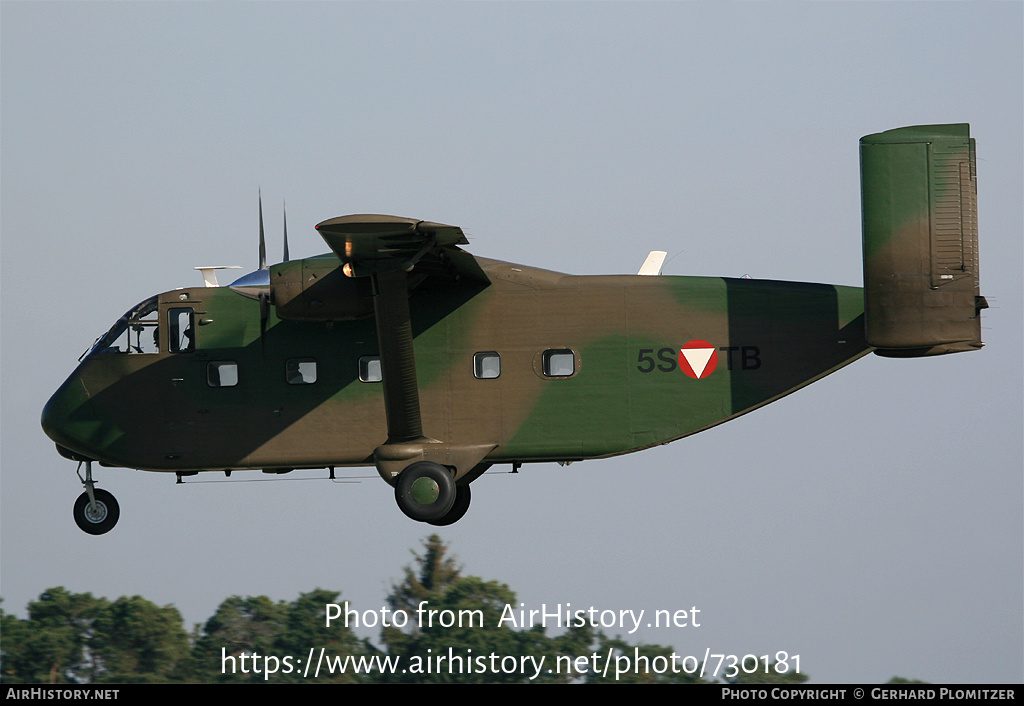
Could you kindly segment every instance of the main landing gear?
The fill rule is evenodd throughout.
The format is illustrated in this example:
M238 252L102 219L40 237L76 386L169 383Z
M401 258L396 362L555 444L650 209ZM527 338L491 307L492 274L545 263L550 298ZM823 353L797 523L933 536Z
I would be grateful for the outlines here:
M95 535L103 534L110 531L116 524L119 518L119 505L112 494L104 490L95 488L95 483L92 478L91 461L84 461L86 468L86 476L83 480L80 473L81 461L76 472L87 490L79 496L74 505L74 518L76 523L84 532Z
M471 499L470 485L456 486L451 473L444 467L431 461L420 461L410 465L399 474L395 487L395 495L397 503L404 514L413 519L437 526L447 526L461 519L468 509Z

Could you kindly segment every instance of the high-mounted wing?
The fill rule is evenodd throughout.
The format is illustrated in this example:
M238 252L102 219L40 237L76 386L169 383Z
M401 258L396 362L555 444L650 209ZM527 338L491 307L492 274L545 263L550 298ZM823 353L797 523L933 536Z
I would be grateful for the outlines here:
M390 483L415 461L428 459L456 469L461 475L476 466L495 445L459 446L423 436L408 292L423 277L467 278L487 285L489 280L473 256L457 247L469 243L460 227L388 215L350 215L323 221L315 227L344 265L343 272L350 277L369 277L373 284L373 304L381 363L384 404L388 431L388 440L374 451L375 464L381 476ZM446 504L450 507L453 497L447 497Z
M344 265L346 273L352 276L372 275L385 271L399 270L409 272L415 270L416 274L449 276L455 278L467 277L486 283L488 279L474 258L457 246L469 243L460 227L395 216L368 214L337 217L322 222L315 227Z

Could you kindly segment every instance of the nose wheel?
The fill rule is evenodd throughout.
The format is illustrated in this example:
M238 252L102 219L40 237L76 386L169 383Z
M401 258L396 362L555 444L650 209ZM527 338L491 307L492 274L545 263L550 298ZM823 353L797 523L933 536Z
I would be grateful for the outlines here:
M74 519L79 528L88 534L99 535L108 532L115 526L119 518L119 505L112 494L104 490L95 488L95 483L92 478L91 467L91 461L85 461L86 467L86 479L79 477L86 489L78 498L74 505Z

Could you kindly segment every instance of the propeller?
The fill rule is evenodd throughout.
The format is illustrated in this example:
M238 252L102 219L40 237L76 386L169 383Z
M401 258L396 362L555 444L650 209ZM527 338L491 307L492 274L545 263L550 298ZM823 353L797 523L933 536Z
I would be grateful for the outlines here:
M262 207L261 189L258 193L259 199L259 269L264 270L268 269L266 259L266 250L264 232L264 225Z
M270 294L269 287L258 292L258 298L260 309L260 335L261 349L264 345L264 340L270 308ZM266 251L262 205L261 189L259 193L259 270L263 271L267 271L268 267L266 259ZM269 275L267 281L269 285Z
M265 231L262 204L261 189L258 193L259 232L259 265L258 269L238 279L229 286L235 291L244 296L257 300L260 308L260 335L261 347L263 346L271 305L270 275L266 255ZM285 211L284 220L284 262L289 261L289 252L287 236L287 220Z
M283 200L283 211L284 217L283 232L284 236L283 239L284 243L283 248L283 262L289 262L289 250L288 243L287 226L286 205Z

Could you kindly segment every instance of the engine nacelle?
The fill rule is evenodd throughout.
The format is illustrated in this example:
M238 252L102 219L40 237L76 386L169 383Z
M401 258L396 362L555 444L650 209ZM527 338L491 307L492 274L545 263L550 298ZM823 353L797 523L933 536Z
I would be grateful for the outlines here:
M270 267L270 279L271 299L279 318L286 320L311 321L331 321L361 319L373 315L372 287L369 278L353 278L345 276L338 258L332 254L323 256L290 261Z

